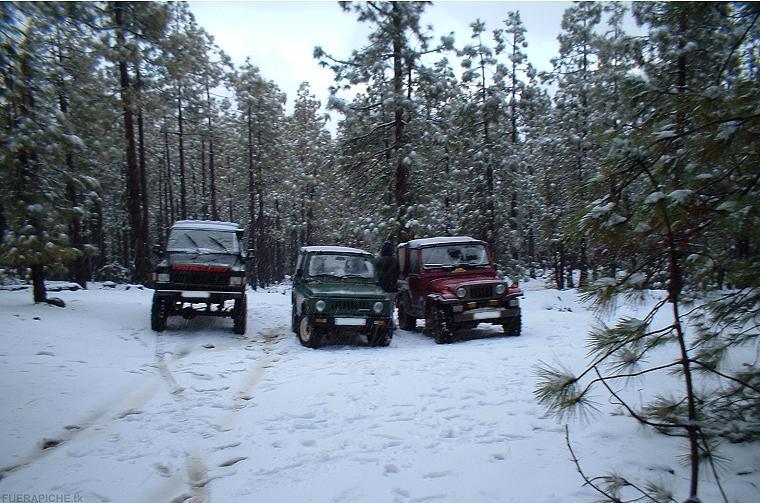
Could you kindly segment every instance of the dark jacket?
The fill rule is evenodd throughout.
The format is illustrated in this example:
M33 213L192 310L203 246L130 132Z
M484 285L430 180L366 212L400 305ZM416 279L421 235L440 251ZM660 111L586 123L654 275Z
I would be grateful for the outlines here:
M397 280L399 276L399 268L398 263L395 257L391 255L382 255L378 260L376 264L378 272L379 283L385 292L397 292Z

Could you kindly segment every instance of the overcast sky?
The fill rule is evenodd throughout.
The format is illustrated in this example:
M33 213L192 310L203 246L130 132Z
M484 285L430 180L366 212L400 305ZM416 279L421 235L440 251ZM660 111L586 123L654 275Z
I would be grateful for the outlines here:
M365 44L368 27L357 22L354 14L343 12L336 1L293 2L289 1L196 1L189 4L199 24L214 37L217 44L239 65L248 57L260 68L264 78L274 81L288 96L288 112L292 111L292 104L301 81L308 81L314 94L325 104L333 77L329 69L320 68L312 55L315 46L322 46L328 53L338 57L344 57ZM549 60L557 54L557 40L563 12L572 2L439 1L428 6L423 16L423 25L432 25L436 39L453 31L455 35L456 47L460 48L468 42L471 30L469 24L477 18L485 21L488 32L503 25L509 11L519 11L527 32L526 37L529 45L526 51L531 63L540 70L552 69Z

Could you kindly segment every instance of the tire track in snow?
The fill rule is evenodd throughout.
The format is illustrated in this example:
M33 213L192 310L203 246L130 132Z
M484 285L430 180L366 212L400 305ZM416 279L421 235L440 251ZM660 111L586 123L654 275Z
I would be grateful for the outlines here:
M288 327L282 325L268 330L259 334L264 340L260 343L251 339L245 349L254 353L247 357L254 361L247 369L235 388L231 391L229 386L208 388L199 390L192 389L202 396L206 391L223 392L222 401L228 405L224 406L225 412L213 420L212 426L219 432L225 432L240 419L239 413L245 406L240 401L249 402L254 398L253 391L265 376L266 372L278 359L274 354L276 345L288 335ZM216 479L231 475L230 467L246 459L246 456L234 456L216 465L219 469L227 469L229 473L212 474L209 469L211 454L230 447L238 447L238 443L220 447L198 448L191 452L185 451L185 474L177 472L155 490L147 501L158 501L205 503L210 501L210 482ZM190 399L188 394L191 388L183 387L178 383L170 366L171 360L178 360L189 355L192 351L187 351L172 359L167 359L165 355L172 352L166 350L164 341L160 335L157 339L155 363L159 374L167 386L171 395L178 404L188 404ZM182 416L183 420L192 419L189 414L193 407L180 406L173 414ZM214 346L214 349L231 349L231 347Z

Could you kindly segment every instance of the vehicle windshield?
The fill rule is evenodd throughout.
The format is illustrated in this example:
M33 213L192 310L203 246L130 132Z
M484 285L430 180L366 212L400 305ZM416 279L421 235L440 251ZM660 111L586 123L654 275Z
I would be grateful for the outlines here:
M368 256L364 256L340 254L316 254L310 258L307 270L309 276L357 277L370 279L374 278L375 271L372 259Z
M231 254L235 254L239 253L239 244L236 236L234 232L197 229L173 229L170 234L168 242L167 251L172 252L186 252L206 254L218 253Z
M463 266L489 266L488 257L485 246L481 244L449 244L451 245L422 248L422 260L424 268L448 267Z

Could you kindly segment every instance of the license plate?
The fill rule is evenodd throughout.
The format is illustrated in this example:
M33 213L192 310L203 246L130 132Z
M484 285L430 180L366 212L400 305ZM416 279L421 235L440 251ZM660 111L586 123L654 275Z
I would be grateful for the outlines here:
M335 326L362 326L366 324L366 320L362 318L335 318Z
M206 298L210 298L211 294L210 292L204 291L196 291L192 292L182 292L181 296L184 298L197 299Z
M473 319L476 320L499 318L502 316L500 311L491 310L489 311L482 311L473 313Z

